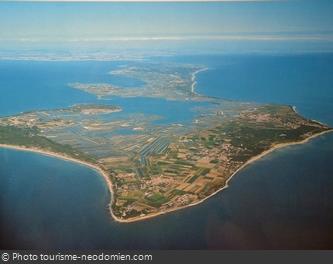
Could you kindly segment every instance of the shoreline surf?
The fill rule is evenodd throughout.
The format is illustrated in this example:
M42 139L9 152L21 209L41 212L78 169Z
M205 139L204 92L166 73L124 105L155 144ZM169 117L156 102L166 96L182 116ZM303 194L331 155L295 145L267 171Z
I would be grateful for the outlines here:
M192 95L193 94L195 94L195 87L197 83L196 78L197 78L197 74L201 72L206 71L210 68L207 67L205 68L203 68L196 71L192 73L191 78L192 83L191 88Z
M36 148L30 148L22 146L13 145L7 144L0 144L0 148L14 149L20 151L28 151L47 156L58 158L66 161L73 162L77 163L95 170L102 176L105 181L109 191L111 197L110 202L108 206L111 217L117 222L122 223L129 223L136 222L153 218L157 216L166 214L190 207L198 205L220 192L229 187L229 183L232 178L240 171L249 165L278 149L290 146L304 144L315 138L328 133L333 132L333 129L329 129L312 135L308 137L303 140L299 141L284 143L280 143L273 146L267 150L251 158L243 164L236 170L232 173L230 177L226 180L225 185L208 196L199 201L183 206L166 210L143 216L134 217L130 219L121 219L114 215L112 210L112 206L114 199L113 192L113 184L106 171L105 171L97 165L57 153L44 150Z

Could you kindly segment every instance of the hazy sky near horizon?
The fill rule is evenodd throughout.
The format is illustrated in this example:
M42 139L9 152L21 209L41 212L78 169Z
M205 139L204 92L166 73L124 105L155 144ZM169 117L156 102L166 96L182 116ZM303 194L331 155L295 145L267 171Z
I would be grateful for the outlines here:
M48 3L11 1L0 2L0 42L65 42L101 41L158 40L213 40L226 41L230 40L243 41L255 40L266 41L274 40L283 41L333 41L333 1L327 0L286 0L282 1L236 1L184 3L167 3L163 2L155 3L103 3L99 2L79 3L46 2Z

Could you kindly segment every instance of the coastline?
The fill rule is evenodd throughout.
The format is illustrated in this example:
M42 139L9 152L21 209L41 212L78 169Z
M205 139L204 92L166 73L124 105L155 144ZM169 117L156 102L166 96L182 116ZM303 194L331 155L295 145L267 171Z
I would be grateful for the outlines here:
M315 138L325 134L333 132L333 129L330 129L314 134L308 137L303 140L299 141L284 143L280 143L273 146L267 150L251 158L243 164L236 170L233 172L222 187L203 199L187 205L162 211L147 215L134 217L130 219L122 219L113 214L112 207L114 196L113 185L106 171L105 171L97 165L92 163L87 162L64 155L57 153L43 150L36 148L29 148L21 146L5 144L0 144L0 148L14 149L15 150L32 152L40 154L47 156L58 158L66 161L78 163L82 165L93 169L99 173L104 179L106 183L110 193L111 198L108 206L110 214L115 221L121 223L129 223L146 220L161 215L168 213L173 212L200 204L220 192L229 187L229 181L240 171L249 165L278 149L280 149L288 146L304 144Z
M333 127L332 129L326 130L315 134L309 137L304 139L304 140L286 143L282 143L274 145L274 146L258 155L251 158L242 165L235 171L230 176L225 183L225 185L208 196L196 202L187 205L158 212L149 215L143 216L134 217L130 219L118 219L123 223L129 223L141 221L156 217L157 216L162 215L180 210L194 206L198 205L204 202L208 199L229 187L229 181L240 171L249 165L269 154L275 151L275 150L290 146L304 144L317 137L333 132Z
M192 80L191 90L192 94L196 94L195 91L195 87L197 83L196 79L196 75L201 72L206 71L210 68L205 67L205 68L200 69L192 73L191 82Z
M104 178L105 181L111 196L110 202L108 206L110 213L113 219L118 222L121 222L122 219L120 219L116 216L113 213L112 209L113 197L112 192L113 194L113 186L111 181L106 171L105 171L97 165L77 159L61 154L55 152L47 151L41 149L35 148L31 148L15 145L4 144L0 144L0 148L12 149L15 150L22 151L31 152L43 155L60 159L71 162L74 162L79 164L90 168L96 171L100 175Z

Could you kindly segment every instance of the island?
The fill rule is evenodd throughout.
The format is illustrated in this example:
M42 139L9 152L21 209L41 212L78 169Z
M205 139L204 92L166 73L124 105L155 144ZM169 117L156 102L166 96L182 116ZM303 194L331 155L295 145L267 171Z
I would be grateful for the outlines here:
M142 220L201 203L210 197L228 186L228 182L236 173L247 165L278 148L306 142L312 138L333 130L324 124L300 116L292 106L269 104L245 103L203 96L195 93L195 75L207 68L201 66L185 65L168 65L143 64L124 67L110 73L132 77L142 81L141 87L127 88L106 84L86 84L82 83L68 84L72 88L94 94L100 99L110 96L146 96L163 98L167 100L183 100L203 103L194 107L195 117L191 122L165 124L156 122L162 116L128 112L123 107L102 103L74 105L66 108L38 110L0 118L0 147L9 147L51 155L84 164L98 170L107 182L111 193L110 212L115 220L121 222L130 222Z

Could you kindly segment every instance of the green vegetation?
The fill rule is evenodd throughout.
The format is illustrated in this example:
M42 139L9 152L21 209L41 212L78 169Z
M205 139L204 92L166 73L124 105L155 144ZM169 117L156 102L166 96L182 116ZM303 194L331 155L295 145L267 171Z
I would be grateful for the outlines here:
M62 109L31 112L9 117L0 118L0 143L34 148L57 153L85 161L93 162L108 173L113 185L113 202L112 207L114 214L123 219L144 216L185 206L200 201L223 187L232 174L251 158L279 143L298 142L315 134L329 129L327 126L302 118L288 106L267 105L261 106L249 104L245 106L233 104L229 114L223 115L225 105L218 100L212 108L203 108L193 124L177 126L176 125L166 126L152 124L153 118L142 114L114 116L110 118L104 116L121 109L113 106L83 105ZM120 127L137 133L118 133ZM145 69L131 72L146 76ZM168 71L164 76L170 78Z
M85 161L92 162L94 163L96 160L82 152L75 149L69 145L63 145L55 142L45 137L37 135L39 131L37 127L27 128L21 128L14 126L0 126L0 143L4 144L15 145L19 146L40 148L40 149L62 154L78 159Z
M146 201L147 200L149 205L156 207L160 207L163 204L169 200L163 195L159 193L153 193L155 194L150 195L152 196L146 197Z

